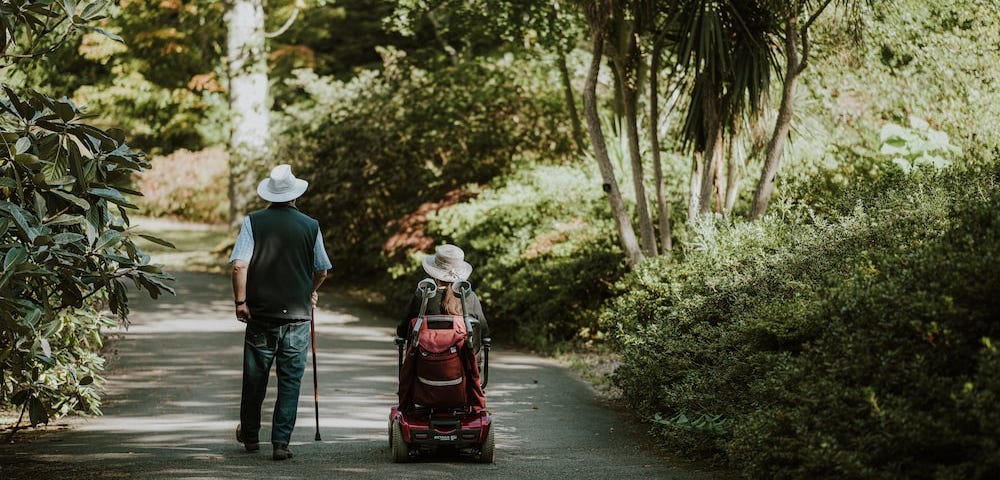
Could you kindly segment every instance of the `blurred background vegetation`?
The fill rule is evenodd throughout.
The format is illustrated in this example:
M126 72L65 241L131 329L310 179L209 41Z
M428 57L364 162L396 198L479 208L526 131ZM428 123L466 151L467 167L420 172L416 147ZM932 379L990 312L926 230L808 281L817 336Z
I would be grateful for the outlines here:
M418 259L443 242L464 247L497 342L544 353L593 355L616 367L609 378L615 394L647 422L664 448L732 468L750 478L996 478L1000 475L999 342L1000 197L1000 10L992 0L924 0L808 2L738 2L734 18L715 2L495 1L344 0L330 1L272 0L266 5L267 31L283 31L267 41L271 112L270 159L252 168L260 177L274 164L287 162L311 187L298 206L321 222L337 282L362 291L393 316L399 314L421 273ZM134 148L147 152L151 167L133 176L138 214L226 226L230 128L225 55L225 2L174 0L153 3L122 0L111 5L101 26L124 41L94 32L80 34L42 62L3 71L5 85L73 99L100 128L122 127ZM767 215L755 217L756 193L784 103L794 104ZM808 65L793 79L784 68L789 25L808 28ZM612 198L621 194L629 230L647 221L654 239L631 252ZM596 56L596 117L587 118L585 99L597 39L608 42ZM708 17L741 24L732 37L704 37ZM683 40L699 39L733 57L716 65ZM762 52L738 49L749 30ZM607 176L596 140L606 145ZM781 93L790 78L798 83L790 95ZM659 52L659 68L650 68L650 52ZM698 89L719 83L717 94Z

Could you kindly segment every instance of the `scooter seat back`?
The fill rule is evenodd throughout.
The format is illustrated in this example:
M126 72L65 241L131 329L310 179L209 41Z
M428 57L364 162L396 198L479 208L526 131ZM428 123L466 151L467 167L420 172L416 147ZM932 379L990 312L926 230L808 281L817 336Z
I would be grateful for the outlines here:
M466 325L462 315L427 315L418 334L417 344L421 351L434 354L441 353L453 349L461 348L464 344L467 334ZM416 318L410 323L415 326Z

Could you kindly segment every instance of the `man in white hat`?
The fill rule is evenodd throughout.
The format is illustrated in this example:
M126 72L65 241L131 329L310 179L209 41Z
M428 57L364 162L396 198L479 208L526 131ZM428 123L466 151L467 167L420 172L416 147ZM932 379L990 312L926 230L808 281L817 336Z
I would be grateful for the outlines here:
M246 323L243 366L243 379L237 440L250 452L259 450L259 435L262 406L272 363L276 363L277 397L273 412L271 438L274 460L284 460L293 456L288 447L295 423L301 382L307 360L310 338L310 322L317 298L317 290L326 278L326 273L332 266L324 247L318 221L296 210L295 200L304 193L308 185L306 181L295 178L288 164L273 167L268 178L260 182L257 191L260 197L271 203L268 208L252 212L245 218L230 259L237 320Z

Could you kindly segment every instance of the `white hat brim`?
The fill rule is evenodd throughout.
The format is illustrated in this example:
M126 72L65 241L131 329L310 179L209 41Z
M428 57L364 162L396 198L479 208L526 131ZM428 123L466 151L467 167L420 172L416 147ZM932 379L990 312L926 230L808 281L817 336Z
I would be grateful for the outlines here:
M427 255L422 260L422 266L425 272L432 277L439 280L450 283L462 280L467 280L471 274L473 269L472 265L467 262L463 261L456 270L445 270L438 267L434 264L434 255Z
M286 192L278 193L272 192L267 188L270 182L270 178L266 178L260 182L257 188L258 195L263 199L269 202L275 203L288 202L301 196L306 190L308 186L308 182L304 180L295 178L293 187Z

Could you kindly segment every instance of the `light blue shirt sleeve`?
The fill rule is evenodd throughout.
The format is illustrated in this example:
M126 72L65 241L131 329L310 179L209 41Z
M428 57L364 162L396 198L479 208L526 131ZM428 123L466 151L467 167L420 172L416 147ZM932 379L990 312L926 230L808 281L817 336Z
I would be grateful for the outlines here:
M236 260L240 260L249 263L252 258L255 244L254 242L252 229L249 217L245 217L241 229L233 249L229 262L231 263ZM321 232L318 232L314 247L314 271L328 270L332 268L332 264L325 249Z
M231 263L236 260L240 260L249 263L252 257L254 248L254 239L250 220L248 215L244 220L232 252L229 262Z
M328 270L332 268L332 264L325 249L321 232L318 232L316 241L314 245L314 271Z

